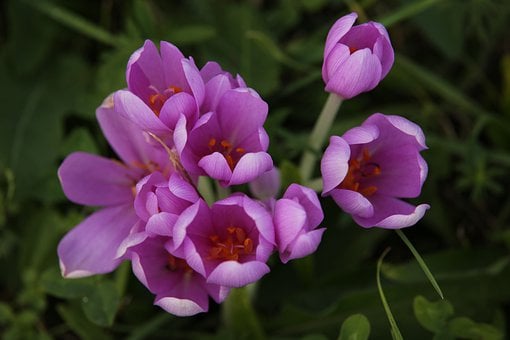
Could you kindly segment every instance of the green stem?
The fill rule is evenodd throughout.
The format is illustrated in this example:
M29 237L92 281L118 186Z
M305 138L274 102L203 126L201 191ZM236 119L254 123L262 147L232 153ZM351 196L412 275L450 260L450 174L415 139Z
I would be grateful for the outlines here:
M377 286L381 300L387 316L388 320L390 324L392 337L395 340L403 340L403 337L398 327L395 319L392 313L382 288L380 277L380 271L384 258L390 250L388 247L382 254L379 259L377 263L377 267L376 276Z
M252 339L266 339L264 332L260 322L251 302L251 296L256 288L256 284L255 283L248 286L237 288L233 288L222 306L223 318L228 330L235 339L241 338Z
M300 171L302 178L302 182L305 183L310 179L317 159L317 154L324 143L339 109L343 100L342 98L335 94L331 93L326 101L322 110L309 137L309 148L304 153L300 165Z
M397 229L396 232L410 250L414 256L422 270L425 274L436 291L441 298L441 299L445 299L441 289L438 284L433 275L424 261L421 256L409 240L402 231Z
M213 204L215 201L216 196L213 189L209 178L205 176L200 176L198 180L198 183L197 188L199 192L202 197L207 203L209 205Z

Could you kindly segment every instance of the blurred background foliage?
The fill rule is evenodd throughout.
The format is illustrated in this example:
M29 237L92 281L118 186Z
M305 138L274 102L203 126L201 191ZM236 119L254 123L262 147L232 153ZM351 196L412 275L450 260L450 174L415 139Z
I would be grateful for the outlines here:
M218 1L98 0L76 1L54 0L4 0L0 2L0 273L0 335L5 339L191 339L260 338L283 339L342 339L391 338L390 328L376 282L377 262L386 247L392 247L379 269L382 289L404 339L502 339L510 330L510 197L509 193L510 147L510 2L503 0L284 0ZM339 135L374 112L402 115L422 125L430 149L423 154L429 165L429 176L418 202L429 202L432 207L420 223L404 231L424 258L445 293L446 300L440 300L402 240L392 231L359 228L328 199L322 200L326 215L323 225L329 227L315 255L283 266L275 257L271 262L272 272L249 290L236 292L239 296L221 306L212 304L209 313L187 318L176 318L152 305L153 296L135 279L127 263L110 275L65 281L60 276L55 248L63 235L92 211L66 201L55 173L64 156L77 149L114 157L95 122L95 109L112 91L125 87L124 71L129 55L147 39L173 41L187 56L192 55L199 67L209 60L216 60L231 73L240 73L251 87L260 92L271 108L266 126L271 138L270 153L283 172L285 184L295 179L297 160L306 146L306 138L326 98L320 73L324 40L330 26L339 17L353 10L359 13L360 21L377 20L387 25L397 56L391 73L375 90L345 102L331 132Z

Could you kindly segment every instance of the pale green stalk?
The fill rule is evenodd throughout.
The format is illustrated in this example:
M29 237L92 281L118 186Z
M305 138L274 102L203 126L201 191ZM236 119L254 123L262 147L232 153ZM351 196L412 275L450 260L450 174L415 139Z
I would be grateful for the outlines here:
M317 158L317 154L324 143L343 100L342 98L335 94L331 93L326 101L320 114L310 135L308 144L309 148L304 153L300 165L300 173L302 177L302 182L306 184L312 175Z

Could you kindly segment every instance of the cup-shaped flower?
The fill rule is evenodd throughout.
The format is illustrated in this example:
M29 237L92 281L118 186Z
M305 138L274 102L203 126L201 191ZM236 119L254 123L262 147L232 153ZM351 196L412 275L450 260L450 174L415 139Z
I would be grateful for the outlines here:
M326 85L325 90L336 94L345 99L351 98L361 93L372 90L389 72L394 61L394 52L387 31L381 23L371 22L353 26L357 16L356 12L339 18L331 28L326 39L322 72L323 79Z
M332 197L341 208L352 216L356 223L363 227L378 227L396 229L413 225L422 218L429 205L425 204L414 206L400 199L418 197L427 175L427 164L419 153L426 148L424 134L418 125L402 117L376 113L371 116L360 126L347 131L342 137L332 136L321 162L321 169L323 180L323 195Z
M247 183L273 167L272 159L266 151L269 143L269 138L263 127L264 122L267 116L268 106L254 91L246 88L237 88L225 92L219 100L214 112L210 112L202 115L191 131L187 131L184 115L177 125L174 135L175 144L180 153L182 166L192 175L207 175L214 179L219 180L221 184L227 186Z
M188 316L208 311L209 295L218 303L222 302L228 295L229 289L215 284L207 283L204 277L192 269L185 260L178 253L168 250L168 237L157 236L148 238L141 243L129 249L133 272L137 277L152 293L156 295L154 303L168 312L178 316Z
M191 268L206 277L206 282L228 287L241 287L256 281L270 271L266 263L274 248L274 228L270 213L261 205L243 194L236 194L215 203L209 208L204 202L200 201L183 212L174 227L174 246L183 249L187 261Z
M164 150L149 142L145 133L129 121L120 116L113 106L110 96L96 112L98 121L107 140L120 158L121 162L82 152L76 152L69 155L58 169L58 175L65 195L72 201L79 204L103 207L76 226L59 242L58 251L62 275L66 277L78 277L109 272L115 269L121 260L116 257L117 248L139 221L133 207L135 187L139 179L154 171L160 171L168 176L173 169Z
M286 263L290 260L304 257L316 251L322 237L325 228L317 228L319 224L323 219L324 215L316 193L312 189L296 184L291 184L281 199L277 200L274 209L274 222L276 238L276 243L280 256L281 262Z
M126 77L129 90L123 90L115 92L115 105L122 108L120 112L144 130L154 133L160 136L164 136L172 132L180 114L184 114L192 125L198 116L199 108L204 99L204 83L198 69L191 58L185 58L179 49L170 43L164 41L160 42L160 52L152 41L146 40L143 46L132 54L127 65Z

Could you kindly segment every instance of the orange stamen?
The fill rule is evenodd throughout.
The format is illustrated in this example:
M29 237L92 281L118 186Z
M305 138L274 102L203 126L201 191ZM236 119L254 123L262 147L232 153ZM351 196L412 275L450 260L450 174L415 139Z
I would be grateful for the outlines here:
M338 187L341 189L345 189L358 192L366 197L372 196L379 189L373 185L365 186L364 181L370 178L376 177L381 174L381 169L378 163L372 162L372 157L370 153L367 149L363 149L361 156L356 159L349 160L349 169L343 181Z
M217 235L211 235L209 238L212 244L209 253L208 259L221 260L229 260L238 261L241 255L248 255L252 253L254 248L253 242L251 238L247 237L245 230L239 227L231 226L226 228L227 234L225 238L220 243L220 237Z

